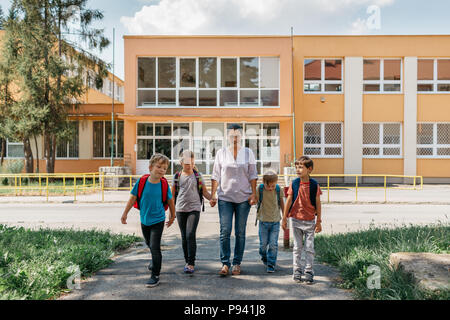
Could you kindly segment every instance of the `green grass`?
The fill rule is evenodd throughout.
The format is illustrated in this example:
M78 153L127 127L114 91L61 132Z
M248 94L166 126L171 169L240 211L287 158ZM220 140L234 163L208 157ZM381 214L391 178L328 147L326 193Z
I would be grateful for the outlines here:
M108 232L92 231L57 230L42 229L34 231L22 228L8 227L0 224L0 300L17 299L37 300L50 299L59 296L62 292L67 291L66 281L73 273L69 268L74 265L79 266L82 278L86 277L110 264L112 256L117 252L127 248L140 239L134 236L112 234Z
M315 250L317 254L317 260L337 267L341 274L341 280L338 285L339 287L352 290L356 299L395 300L410 300L439 299L448 300L450 296L450 291L430 292L420 290L411 275L401 270L392 270L389 265L389 257L392 252L417 252L448 253L450 246L450 225L441 223L436 225L420 226L404 226L394 229L370 227L367 231L330 235L318 235L315 239ZM381 288L372 290L367 288L367 278L373 274L368 274L367 269L371 265L379 266L381 273Z

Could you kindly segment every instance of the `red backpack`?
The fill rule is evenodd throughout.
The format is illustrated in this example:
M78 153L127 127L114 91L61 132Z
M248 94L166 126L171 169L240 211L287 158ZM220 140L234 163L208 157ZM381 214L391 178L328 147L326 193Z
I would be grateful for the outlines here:
M151 174L146 174L141 177L139 181L137 199L134 205L134 207L140 210L140 200L147 180L150 175ZM169 186L168 182L166 178L162 177L160 181L161 181L162 202L164 206L164 210L167 210L168 208L167 198L167 194Z

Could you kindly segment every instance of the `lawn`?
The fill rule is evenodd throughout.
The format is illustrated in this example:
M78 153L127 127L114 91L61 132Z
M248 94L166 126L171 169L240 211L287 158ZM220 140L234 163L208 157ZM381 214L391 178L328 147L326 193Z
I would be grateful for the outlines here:
M0 225L0 300L19 299L36 300L51 299L56 297L67 290L66 280L74 274L73 267L78 265L82 278L86 277L110 264L115 253L127 248L140 239L136 236L120 235L97 231L53 230L48 229L30 230Z
M338 286L347 289L352 289L356 299L394 300L412 300L437 299L448 300L450 296L450 291L428 292L420 290L410 275L400 270L392 270L389 265L389 257L392 252L416 252L449 253L450 243L450 225L441 223L436 225L418 226L403 226L395 229L370 227L370 230L342 234L328 235L318 235L315 239L315 247L317 261L329 264L338 268L342 278ZM367 270L370 265L379 266L381 273L381 288L369 290L367 286L367 278L373 274Z

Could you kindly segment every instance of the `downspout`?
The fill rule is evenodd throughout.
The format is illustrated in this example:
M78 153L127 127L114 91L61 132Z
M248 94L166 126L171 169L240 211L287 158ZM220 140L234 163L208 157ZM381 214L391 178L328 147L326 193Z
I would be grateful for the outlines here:
M293 114L292 112L293 130L293 161L295 161L296 157L296 135L295 114L295 96L294 75L294 58L293 37L293 27L291 27L291 55L292 75L292 106Z

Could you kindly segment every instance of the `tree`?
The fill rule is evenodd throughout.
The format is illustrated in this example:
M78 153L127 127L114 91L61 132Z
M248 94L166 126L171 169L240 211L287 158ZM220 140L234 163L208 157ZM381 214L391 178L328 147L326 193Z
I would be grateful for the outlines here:
M4 72L8 73L7 67L13 66L14 84L17 85L20 96L6 106L10 135L23 141L28 173L33 171L33 158L30 139L39 135L44 136L44 153L47 173L53 173L55 168L56 146L59 139L65 139L71 134L68 114L79 106L81 98L87 90L85 81L87 72L94 72L96 76L96 86L101 87L103 83L102 79L107 75L107 64L83 48L83 44L87 45L89 50L95 49L102 50L110 43L102 34L104 30L89 27L93 22L102 19L103 15L100 11L87 8L87 0L13 0L8 18L4 23L7 38L15 46L4 45L2 54L11 51L16 52L16 56L5 54ZM73 34L70 24L75 7L79 13L79 30L77 31L79 43L64 38L63 35ZM6 88L11 79L4 74Z

